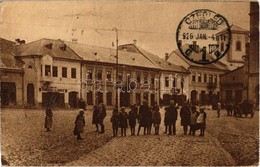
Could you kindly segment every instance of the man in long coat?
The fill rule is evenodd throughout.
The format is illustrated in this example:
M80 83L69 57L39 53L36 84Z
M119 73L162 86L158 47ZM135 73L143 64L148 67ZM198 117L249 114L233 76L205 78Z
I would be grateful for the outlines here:
M180 112L181 122L181 126L183 126L184 134L185 135L187 135L188 127L189 124L190 126L190 108L189 108L187 103L184 103L182 107Z
M144 127L144 135L146 135L147 125L149 120L148 120L149 118L148 117L149 107L146 101L143 101L143 105L140 106L139 111L139 116L138 120L139 124L138 131L137 135L139 135L141 128L142 127Z
M175 106L175 104L173 100L170 101L170 106L167 108L169 113L169 135L175 135L176 133L176 122L178 114L177 109Z
M106 116L106 110L105 106L101 103L99 106L99 123L101 127L101 131L98 133L104 133L105 131L104 120Z

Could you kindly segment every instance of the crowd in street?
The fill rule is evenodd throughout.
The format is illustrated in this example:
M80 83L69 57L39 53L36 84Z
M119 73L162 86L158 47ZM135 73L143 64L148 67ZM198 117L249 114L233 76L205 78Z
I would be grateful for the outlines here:
M139 135L142 128L143 128L143 135L151 135L152 128L154 127L154 135L159 135L159 131L162 120L162 117L160 111L160 107L156 104L150 107L147 102L143 100L143 104L139 107L135 104L130 107L130 111L127 112L125 107L118 108L117 106L113 109L112 114L110 121L112 125L113 133L113 137L117 137L119 129L121 130L121 136L126 136L126 132L129 126L130 127L131 135ZM200 107L198 112L197 107L189 104L189 103L185 102L182 106L179 114L181 119L181 126L183 126L183 135L195 135L196 130L200 130L200 136L204 136L206 125L206 119L207 115L205 111L205 107ZM178 118L178 108L173 100L171 100L170 105L164 108L165 111L164 120L163 120L165 128L164 134L172 135L176 135L176 122ZM101 133L105 133L105 129L104 120L106 116L106 107L101 103L97 106L93 106L92 124L96 126L96 132ZM73 132L78 140L82 140L81 133L83 132L85 125L85 117L84 119L85 106L86 105L82 104L78 114L75 121L75 126ZM50 108L47 108L46 111L45 124L45 128L50 132L52 125L52 116L53 114ZM136 131L136 126L137 127L137 134ZM187 132L189 127L189 133Z

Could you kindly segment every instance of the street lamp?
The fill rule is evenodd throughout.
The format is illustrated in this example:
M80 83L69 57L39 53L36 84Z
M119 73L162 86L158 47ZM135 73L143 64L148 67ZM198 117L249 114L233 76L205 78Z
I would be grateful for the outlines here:
M115 31L116 33L116 82L117 84L118 76L118 30L115 26L114 28L113 26L112 31ZM119 106L118 95L119 97L118 92L119 94L119 90L116 86L116 101L117 107L116 105L117 109Z

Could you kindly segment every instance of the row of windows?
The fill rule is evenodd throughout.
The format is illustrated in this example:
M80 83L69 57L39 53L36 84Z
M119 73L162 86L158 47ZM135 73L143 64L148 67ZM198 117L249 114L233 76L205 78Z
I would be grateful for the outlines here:
M214 78L213 75L209 74L209 76L208 78L207 76L208 74L204 74L204 83L209 82L213 82L217 83L217 75L214 75ZM202 76L199 72L197 75L197 82L202 82ZM195 82L196 82L196 75L194 74L192 74L192 81Z
M44 74L46 76L58 77L58 68L57 66L45 65ZM68 77L67 74L67 67L62 67L62 78L66 78ZM71 78L76 78L76 68L71 68ZM41 77L43 74L43 68L41 65ZM52 69L52 76L51 73L51 67Z
M93 79L94 77L93 78L93 73L92 69L88 69L87 72L87 79ZM102 70L97 70L96 78L99 80L102 80ZM106 78L107 80L111 80L112 76L112 72L110 71L106 71ZM141 74L137 74L136 79L137 83L141 83ZM123 80L123 74L122 72L118 72L118 80ZM130 81L132 79L130 74L125 75L127 76L127 80ZM151 80L151 84L154 84L155 80L154 76L152 76L150 82ZM146 74L144 77L144 81L146 82L148 81L148 77Z
M169 87L170 81L169 77L165 77L165 87ZM177 80L174 76L172 79L172 83L173 87L177 87ZM184 79L182 81L184 84Z

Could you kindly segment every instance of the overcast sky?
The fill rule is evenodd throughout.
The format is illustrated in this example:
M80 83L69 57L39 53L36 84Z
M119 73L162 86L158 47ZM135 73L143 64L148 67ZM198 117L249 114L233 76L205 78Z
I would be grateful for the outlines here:
M224 16L229 22L249 30L249 2L158 2L115 2L111 1L107 2L83 1L49 1L45 2L35 1L27 1L19 2L14 1L1 3L0 32L0 37L12 40L18 38L23 39L29 42L43 38L60 39L70 41L74 38L77 38L79 43L83 43L100 46L112 47L112 42L115 42L115 33L111 29L116 26L119 31L119 44L132 43L135 38L139 46L162 57L163 57L165 52L170 52L177 49L175 36L177 27L180 21L188 14L197 9L209 9Z

